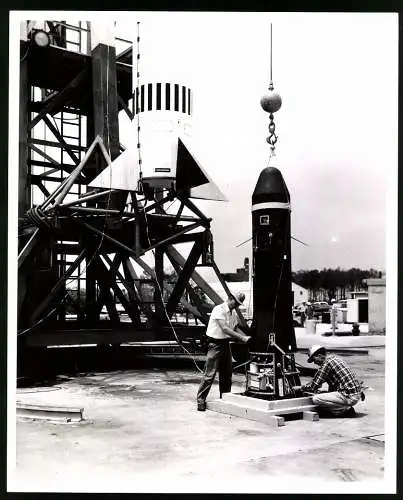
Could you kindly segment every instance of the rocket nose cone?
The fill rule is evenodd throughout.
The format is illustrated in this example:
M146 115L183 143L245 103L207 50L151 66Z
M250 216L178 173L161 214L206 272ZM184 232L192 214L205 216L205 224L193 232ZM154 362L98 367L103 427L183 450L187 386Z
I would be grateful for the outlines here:
M290 195L280 170L274 167L265 167L260 174L252 196L252 204L264 202L279 202L288 203L290 200Z

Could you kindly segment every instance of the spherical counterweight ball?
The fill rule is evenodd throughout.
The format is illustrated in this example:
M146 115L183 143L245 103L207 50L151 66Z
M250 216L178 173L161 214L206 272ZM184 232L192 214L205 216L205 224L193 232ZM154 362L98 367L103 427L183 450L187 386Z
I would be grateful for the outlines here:
M280 95L271 90L269 90L267 94L266 94L261 98L260 103L264 111L268 112L269 113L274 113L279 110L282 104L282 100Z

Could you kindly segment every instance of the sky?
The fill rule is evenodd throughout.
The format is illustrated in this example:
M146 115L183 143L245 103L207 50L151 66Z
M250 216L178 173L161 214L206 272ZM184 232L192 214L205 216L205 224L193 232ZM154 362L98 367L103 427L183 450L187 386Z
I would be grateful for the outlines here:
M393 202L388 210L386 205L397 197L398 53L398 18L396 14L345 13L288 13L134 12L64 13L67 20L90 20L104 26L116 19L115 35L135 41L140 21L140 84L155 79L188 85L193 91L193 141L198 160L227 197L228 202L196 201L197 205L211 218L216 262L222 272L231 272L242 266L245 257L251 257L251 242L237 246L251 237L251 197L260 172L270 164L281 170L291 196L291 232L294 237L305 242L307 246L292 240L292 270L352 267L386 269L387 244L394 245L396 215ZM269 116L260 106L260 99L267 91L270 80L270 23L273 29L272 70L274 89L282 96L282 107L274 116L278 138L275 158L269 159L270 148L267 143ZM134 142L133 127L122 112L120 141L126 146Z
M270 150L267 142L269 116L259 105L270 81L270 22L273 30L273 46L272 73L274 88L282 97L282 107L274 116L278 138L275 157L269 164L280 168L290 192L292 209L291 219L292 235L308 244L292 243L292 270L352 267L386 269L386 223L388 218L386 205L389 189L397 180L398 17L393 14L352 13L348 14L294 13L132 13L117 21L116 29L126 37L137 36L136 22L140 21L140 76L142 83L155 74L190 85L193 91L193 137L201 163L228 198L228 202L197 201L198 206L211 218L216 261L222 272L230 272L243 265L244 256L251 256L251 243L236 247L251 236L251 196L259 174L268 164Z

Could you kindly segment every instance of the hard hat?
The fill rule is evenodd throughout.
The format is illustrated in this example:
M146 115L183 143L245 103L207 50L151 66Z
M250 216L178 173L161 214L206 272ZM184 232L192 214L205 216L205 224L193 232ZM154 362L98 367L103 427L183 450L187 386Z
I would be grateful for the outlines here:
M242 292L237 292L232 295L232 296L238 304L238 305L242 305L245 299L245 294Z
M309 350L307 362L311 364L313 360L312 357L318 354L324 354L326 353L326 349L323 346L319 345L312 345Z

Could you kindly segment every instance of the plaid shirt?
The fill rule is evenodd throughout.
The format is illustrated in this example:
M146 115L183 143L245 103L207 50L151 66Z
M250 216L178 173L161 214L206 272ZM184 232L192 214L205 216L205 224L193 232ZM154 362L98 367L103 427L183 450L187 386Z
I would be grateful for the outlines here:
M329 355L326 358L322 366L318 370L310 384L304 387L313 392L319 389L324 382L328 383L329 387L329 392L337 391L345 395L357 394L361 392L361 384L358 380L356 375L352 369L348 367L344 360L334 355Z

